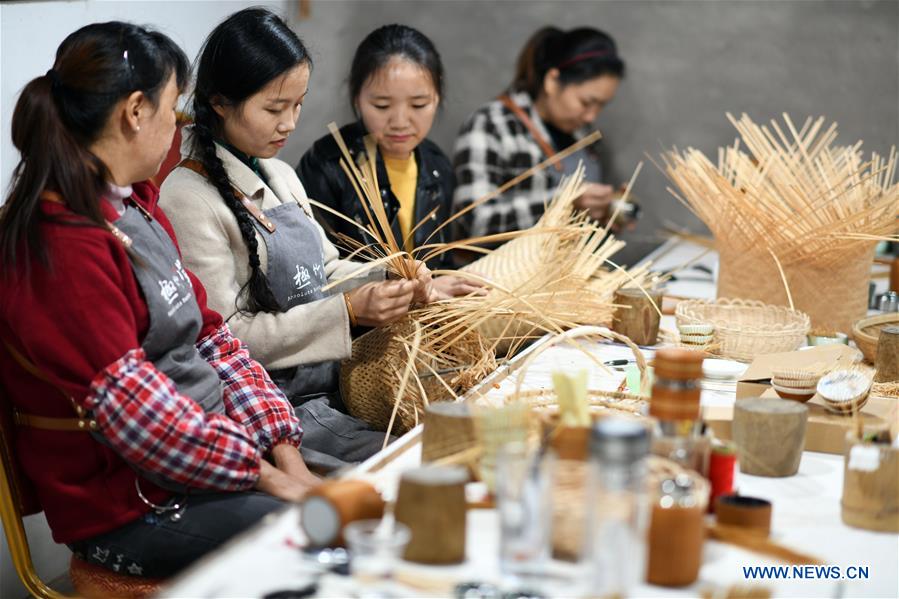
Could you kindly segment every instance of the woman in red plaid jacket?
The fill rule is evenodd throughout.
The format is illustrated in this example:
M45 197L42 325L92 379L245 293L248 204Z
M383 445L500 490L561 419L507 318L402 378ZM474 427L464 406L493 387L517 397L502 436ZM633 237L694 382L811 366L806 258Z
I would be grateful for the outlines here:
M454 167L457 185L454 192L453 212L458 212L517 176L566 148L588 133L587 129L616 94L625 66L611 37L601 31L585 27L564 31L547 26L534 34L519 55L515 78L507 93L477 109L462 125L454 148ZM454 222L454 239L484 236L529 228L537 222L560 182L561 176L572 172L580 161L584 162L587 187L574 205L598 220L606 220L614 189L603 183L600 157L595 148L586 148L566 158L555 166L546 168L500 195L478 206Z
M21 157L0 221L0 355L0 382L6 409L14 411L16 456L36 492L55 537L83 558L120 573L153 577L169 576L316 484L298 452L303 431L288 402L216 313L207 308L204 287L183 265L169 222L157 206L158 189L146 180L155 174L167 152L175 130L175 105L188 79L188 60L167 36L122 22L88 25L67 37L58 50L53 68L24 87L13 116L12 135Z

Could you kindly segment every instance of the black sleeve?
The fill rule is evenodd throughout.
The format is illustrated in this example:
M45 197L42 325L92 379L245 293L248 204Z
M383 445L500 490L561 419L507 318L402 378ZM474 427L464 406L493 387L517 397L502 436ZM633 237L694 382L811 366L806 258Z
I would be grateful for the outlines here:
M334 165L323 159L320 152L317 148L318 142L305 153L296 169L297 174L309 198L327 206L333 210L340 212L340 190L334 179L332 171ZM343 228L340 218L329 212L313 206L314 217L323 227L331 240L335 241L333 233L339 231Z

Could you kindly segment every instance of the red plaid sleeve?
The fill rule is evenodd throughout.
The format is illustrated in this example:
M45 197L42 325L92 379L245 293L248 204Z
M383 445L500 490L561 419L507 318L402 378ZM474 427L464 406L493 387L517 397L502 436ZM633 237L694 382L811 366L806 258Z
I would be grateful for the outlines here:
M247 428L225 415L207 413L191 399L178 393L173 382L148 361L143 350L137 347L96 375L82 405L92 412L102 434L113 449L137 468L195 488L223 490L240 490L254 487L259 477L261 456Z
M209 336L200 341L197 346L200 355L212 365L225 385L223 395L226 412L231 418L244 425L253 437L260 450L266 452L276 445L286 443L299 447L302 436L302 429L289 402L261 365L250 357L247 346L233 336L228 326L224 323Z

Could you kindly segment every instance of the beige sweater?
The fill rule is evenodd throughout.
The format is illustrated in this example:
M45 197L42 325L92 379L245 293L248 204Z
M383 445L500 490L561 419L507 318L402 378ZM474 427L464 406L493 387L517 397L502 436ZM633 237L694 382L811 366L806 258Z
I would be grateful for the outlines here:
M241 314L236 307L236 297L250 276L248 252L235 217L215 188L205 177L187 168L179 167L170 173L161 187L160 204L173 225L187 267L199 277L208 292L208 305L222 314L236 336L247 344L253 357L271 370L303 364L348 358L351 352L350 324L342 294L333 291L330 297L294 307L283 313L273 314L261 312L253 315ZM305 191L295 172L288 164L276 159L260 159L260 167L268 179L268 186L246 165L224 148L217 146L217 154L222 160L233 185L264 211L284 203L296 201L311 216L311 211ZM316 222L322 242L327 278L332 281L344 278L359 268L361 264L339 259L337 250ZM384 280L384 269L377 270L341 285L341 289L351 289L371 280ZM262 270L267 270L267 256L265 242L257 231L258 249ZM182 156L190 156L191 133L187 127L181 149Z

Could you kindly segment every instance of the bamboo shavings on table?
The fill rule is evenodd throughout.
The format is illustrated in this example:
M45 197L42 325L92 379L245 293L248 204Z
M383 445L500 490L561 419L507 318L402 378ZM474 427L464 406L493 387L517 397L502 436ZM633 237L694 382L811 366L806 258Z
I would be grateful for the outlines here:
M875 244L879 240L896 238L899 209L899 186L895 182L897 155L894 147L886 159L873 152L868 159L861 153L861 141L852 146L838 145L836 123L824 128L824 118L806 120L798 130L787 114L782 127L777 121L758 126L746 114L737 119L727 115L741 137L731 146L719 150L717 166L695 148L662 154L663 169L676 188L668 190L700 218L713 233L720 256L719 297L754 299L787 306L791 295L797 309L810 314L813 326L848 331L854 321L866 314L867 286Z

